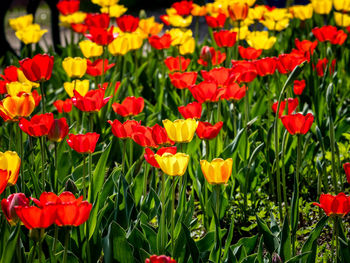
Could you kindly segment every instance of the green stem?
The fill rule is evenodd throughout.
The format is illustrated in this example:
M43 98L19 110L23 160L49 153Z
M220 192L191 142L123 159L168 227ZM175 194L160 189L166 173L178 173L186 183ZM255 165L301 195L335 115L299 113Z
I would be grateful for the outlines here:
M339 234L339 228L338 226L339 222L338 217L337 215L334 219L334 223L335 239L336 243L335 250L336 259L335 262L338 263L339 253L339 242L338 238Z
M39 246L39 250L38 254L39 260L40 263L42 262L42 245L44 230L42 227L40 230L40 237ZM45 258L45 255L44 256Z
M216 191L216 213L218 220L218 226L216 226L216 230L217 232L215 237L219 239L215 241L217 242L215 243L219 244L219 250L218 257L219 255L218 262L219 263L221 262L221 248L220 231L220 200L221 186L222 185L218 184L214 186Z
M44 193L45 189L45 161L44 144L44 138L43 136L39 138L40 142L41 157L42 165L42 190Z
M147 182L149 171L149 165L146 161L145 163L144 179L143 184L143 202L145 202L147 193Z
M43 114L46 113L45 98L44 86L44 82L41 82L40 85L41 92L42 98L41 103L42 101L42 112Z
M69 235L70 229L69 231L68 226L65 230L65 239L64 248L63 263L66 263L67 261L67 255L69 243Z
M288 223L290 223L289 211L288 204L287 193L286 180L286 176L284 164L284 160L286 147L286 144L288 137L289 134L287 130L286 130L283 137L282 146L282 153L281 157L282 163L282 177L283 191L283 195L285 210L285 212L287 216Z
M18 131L19 129L20 137L20 156L21 160L23 160L20 169L21 186L21 192L25 193L25 185L23 173L24 167L24 165L25 161L24 163L23 148L23 134L21 129L19 127Z
M172 195L171 212L171 241L172 253L173 257L175 257L174 253L175 243L174 231L175 225L175 212L174 214L175 206L175 191L176 185L175 176L173 176L172 179Z
M126 139L123 139L122 142L123 146L122 159L122 170L123 174L125 170L125 166L126 152L126 145L127 147L126 143Z
M232 109L233 123L234 137L236 137L237 133L237 127L236 112L236 108L234 102L232 102Z
M55 253L56 253L57 246L58 236L58 227L59 226L55 225L54 236L53 248L52 248L54 263L57 262Z
M330 112L329 117L329 125L331 150L331 154L332 176L335 192L337 194L339 193L337 177L336 171L335 156L335 141L334 126L333 119Z
M92 188L92 155L90 152L89 156L88 165L88 177L89 187Z
M54 147L55 163L55 167L56 171L55 171L54 188L56 193L58 193L58 149L57 142L54 143Z
M161 239L161 247L160 252L163 254L165 254L166 248L166 243L167 243L166 239L166 235L167 231L165 225L165 183L166 185L165 178L165 174L160 170L161 177L162 183L161 194L161 198L162 206L160 223Z
M133 159L133 141L131 140L129 140L129 169L132 165Z
M85 173L86 161L86 157L84 153L83 158L83 175L82 179L83 189L83 194L84 200L85 200L87 196L86 195L86 180L85 176L86 177Z
M32 252L33 253L30 253L29 257L28 262L33 263L34 262L35 254L36 250L37 242L34 242L34 246Z

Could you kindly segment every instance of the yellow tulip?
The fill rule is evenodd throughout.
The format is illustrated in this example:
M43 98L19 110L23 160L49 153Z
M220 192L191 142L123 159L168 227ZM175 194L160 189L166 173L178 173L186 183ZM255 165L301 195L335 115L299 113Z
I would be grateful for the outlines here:
M227 158L229 159L224 160L220 158L216 158L209 162L206 160L201 160L200 163L202 172L209 184L227 184L232 172L232 168L233 162L232 158Z
M108 7L103 7L100 9L101 13L109 13L110 17L117 17L115 18L122 16L127 10L127 8L125 6L116 4L117 5L115 5Z
M178 28L173 28L166 33L169 33L171 36L171 40L172 40L171 44L172 46L176 46L184 44L188 39L192 37L192 31L189 29L185 31L182 30Z
M267 19L264 20L260 22L265 26L271 31L281 31L288 27L289 23L289 18L286 18L286 19L275 21L277 20Z
M339 11L345 11L349 12L350 10L350 0L333 0L333 4L335 9Z
M292 13L293 17L301 20L304 21L304 20L312 18L313 12L313 8L312 4L307 4L309 5L296 5L289 8L290 13Z
M74 97L75 96L73 90L74 92L74 88L81 96L85 96L86 94L89 90L89 80L85 79L86 80L75 80L71 82L65 82L64 84L64 88L67 93L70 97Z
M186 42L179 46L179 51L181 55L184 55L193 53L195 49L195 40L192 36L191 38L188 38Z
M25 29L30 25L33 23L33 16L32 14L28 14L28 15L21 16L16 18L9 19L9 23L11 27L14 31L17 31Z
M146 19L142 19L139 21L139 25L138 29L140 33L141 33L143 38L147 38L150 35L157 35L161 32L163 28L163 24L155 22L155 20L154 16L153 16Z
M108 49L110 53L114 56L119 55L124 55L131 50L135 50L140 49L143 43L143 40L140 34L133 32L135 33L126 33L118 35L118 37L112 42L108 45Z
M119 1L120 0L91 0L92 3L99 5L103 7L108 7L116 5Z
M237 34L237 39L242 40L246 39L250 32L248 28L248 26L243 26L245 27L239 27L241 28L236 27L231 30L232 32L236 32Z
M248 45L256 49L262 49L267 50L271 48L275 43L276 41L276 37L269 37L267 31L256 31L251 33L246 37Z
M96 57L101 56L103 52L103 47L91 41L87 40L82 40L84 41L79 42L79 46L85 58Z
M329 14L332 8L332 0L311 0L312 5L315 13L320 14Z
M11 82L6 84L7 93L12 96L16 96L20 93L22 92L27 93L31 93L32 86L29 84L24 82L24 83L19 82L15 81L17 82Z
M350 26L350 16L348 14L344 13L345 14L338 12L334 12L334 17L336 25L343 27L347 27Z
M217 14L222 13L226 15L227 17L229 16L228 9L228 3L213 2L215 3L210 3L206 4L206 8L208 12L211 16L217 16Z
M185 28L189 26L192 22L192 16L188 16L185 18L179 15L172 15L167 19L169 19L169 23L174 27Z
M18 69L17 70L18 82L25 83L26 83L32 86L33 87L38 87L41 85L38 83L29 81L25 76L22 70Z
M206 6L200 6L194 3L193 2L192 7L193 7L191 11L191 15L194 16L205 16L207 14L207 10Z
M177 13L176 9L172 8L168 8L167 10L166 8L166 14L169 16L177 15Z
M173 123L172 121L165 119L167 120L163 120L163 124L169 138L174 141L177 142L182 143L186 143L190 142L193 138L193 137L198 125L198 122L194 119L185 119L187 120L181 119L175 120Z
M79 11L72 14L64 16L65 15L60 15L59 18L60 21L62 26L64 26L70 28L72 23L77 24L83 23L85 19L87 14L84 12Z
M68 57L63 60L62 65L63 68L69 77L74 78L81 78L85 73L87 69L87 61L85 58L77 57L71 58L73 57Z
M16 37L20 40L25 44L31 44L39 42L41 38L47 31L48 30L41 30L40 25L36 24L32 24L21 30L16 31L15 33Z
M10 176L8 181L8 185L15 185L17 181L20 168L21 160L17 153L13 151L7 151L5 152L0 152L0 169L2 169L5 167L6 167L5 171L6 170L10 172Z
M33 111L35 107L35 101L32 95L27 93L23 93L19 96L9 96L3 99L1 104L0 102L0 116L6 121L15 121L20 117L28 117Z
M179 152L175 154L174 155L170 153L164 153L162 156L155 154L155 158L159 165L162 171L166 174L170 176L182 176L185 172L187 168L190 157L189 155L182 153Z
M248 18L254 20L258 20L263 19L261 18L265 15L263 14L268 11L266 7L262 5L259 5L253 8L250 8L248 14Z

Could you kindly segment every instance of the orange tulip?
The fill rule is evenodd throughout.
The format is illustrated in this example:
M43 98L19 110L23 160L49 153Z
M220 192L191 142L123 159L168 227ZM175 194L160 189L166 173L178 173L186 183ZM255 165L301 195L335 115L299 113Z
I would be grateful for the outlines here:
M19 96L9 96L0 101L0 115L4 120L5 121L17 121L19 117L28 117L33 111L35 107L35 101L32 95L27 93L23 93Z
M227 158L229 159L224 160L220 158L215 158L210 162L203 160L200 161L201 168L204 175L209 184L227 184L232 172L232 168L233 162L232 158Z
M236 2L229 6L228 5L228 10L230 18L234 21L243 20L247 18L249 8L248 4L239 2Z

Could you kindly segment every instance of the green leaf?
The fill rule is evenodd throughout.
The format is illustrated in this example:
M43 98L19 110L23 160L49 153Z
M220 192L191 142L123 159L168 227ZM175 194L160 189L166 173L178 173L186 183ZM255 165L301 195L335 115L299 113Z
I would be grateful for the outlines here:
M278 248L278 241L277 239L272 233L264 221L257 216L256 215L258 227L259 231L263 236L264 243L267 249L272 256L273 251L274 253Z
M186 238L186 245L188 248L190 252L192 259L192 261L198 263L203 261L200 258L200 256L198 248L196 245L196 244L192 238L189 230L186 226L185 224L181 223L182 227L183 230Z
M287 217L287 215L284 220L283 226L282 228L280 242L279 253L278 253L284 261L289 260L291 257L291 237L289 225Z
M300 254L296 256L285 262L286 263L295 263L300 262L301 259L305 259L305 257L311 252L306 252L301 254Z
M245 129L246 128L243 128L238 131L236 136L232 142L229 145L228 144L220 155L221 158L225 159L232 156L233 154L236 150L241 137L242 136Z
M14 256L17 244L17 239L18 241L21 225L19 224L17 224L16 228L14 228L7 242L5 248L4 246L3 254L1 258L1 263L9 263L13 261Z
M106 169L106 166L108 158L112 143L110 142L106 148L104 149L103 153L100 158L95 169L93 173L93 178L89 179L92 180L89 190L88 199L91 204L95 200L98 194L102 188L104 182Z

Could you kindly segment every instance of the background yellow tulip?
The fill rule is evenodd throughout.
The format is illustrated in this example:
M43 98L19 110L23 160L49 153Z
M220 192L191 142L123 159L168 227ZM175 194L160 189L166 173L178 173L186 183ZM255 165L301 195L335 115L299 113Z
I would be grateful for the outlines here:
M174 155L170 153L164 153L162 156L155 154L155 158L159 165L162 171L166 174L170 176L182 176L186 171L190 157L190 156L184 153L178 153L174 154Z

